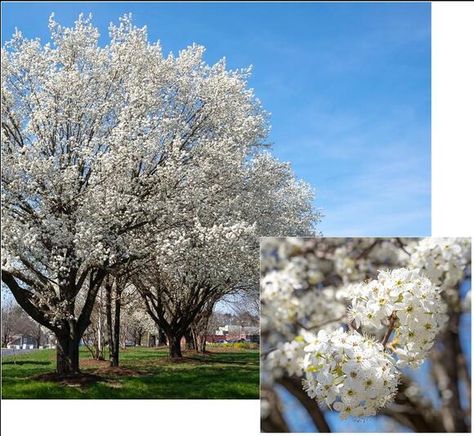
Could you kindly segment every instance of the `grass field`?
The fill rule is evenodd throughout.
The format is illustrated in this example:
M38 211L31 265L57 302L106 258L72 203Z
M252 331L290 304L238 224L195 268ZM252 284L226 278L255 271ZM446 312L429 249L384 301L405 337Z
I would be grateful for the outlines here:
M181 361L172 361L167 356L167 348L130 348L121 352L121 368L109 368L108 362L90 359L90 354L85 350L81 350L81 370L84 374L97 376L95 381L87 378L65 382L37 380L41 374L55 372L55 350L39 350L15 356L2 357L2 398L8 399L17 398L50 398L61 399L65 398L88 399L257 399L259 395L259 350L249 350L213 348L211 353L202 354L187 352Z

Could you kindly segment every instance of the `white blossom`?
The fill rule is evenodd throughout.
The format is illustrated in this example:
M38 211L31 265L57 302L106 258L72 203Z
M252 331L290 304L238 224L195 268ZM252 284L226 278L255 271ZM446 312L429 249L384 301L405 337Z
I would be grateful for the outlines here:
M353 295L350 315L357 326L379 329L388 324L390 315L396 317L397 321L395 327L394 346L399 359L397 364L404 365L419 366L432 346L436 336L446 323L447 319L446 313L447 307L441 296L439 288L435 287L428 278L424 277L417 269L411 270L402 268L389 271L381 271L376 279L366 283L362 283L352 289Z
M325 330L321 330L311 343L305 347L304 367L306 376L305 387L309 396L339 412L342 419L351 416L359 417L374 415L378 409L388 404L393 398L396 391L398 380L398 373L393 360L384 350L382 345L374 340L365 337L356 332L345 332L341 329L328 334Z
M79 318L78 302L87 301L90 305L100 284L100 275L92 290L87 287L93 274L122 268L124 264L138 259L144 265L153 259L175 284L186 270L212 281L215 287L231 281L246 287L258 287L258 236L266 234L313 234L318 217L312 206L314 194L309 185L296 179L289 164L280 162L269 154L265 139L269 131L268 116L247 83L251 69L228 70L224 59L210 65L204 61L205 48L194 43L175 54L164 54L159 42L149 41L146 27L135 27L129 14L109 26L109 43L99 45L99 31L92 23L92 18L80 15L72 27L61 26L52 15L49 22L51 42L43 45L38 39L30 40L17 31L2 49L2 265L3 271L28 288L24 294L43 314L50 327ZM91 298L75 301L82 292Z
M304 350L305 346L307 345L305 341L302 337L299 337L292 341L278 344L277 348L269 353L264 361L266 366L266 370L274 372L274 377L277 378L285 372L291 376L293 375L302 376L303 372L303 360L305 355Z
M459 285L470 269L470 240L466 238L424 240L405 238L378 239L374 238L307 238L265 238L261 245L262 332L264 336L263 350L271 349L263 360L263 372L262 383L274 383L285 374L298 377L303 368L302 382L309 396L339 413L341 418L373 415L397 394L397 381L407 366L416 368L426 359L438 336L446 326L449 311L469 310L470 292L461 301Z
M433 283L445 289L455 286L463 276L464 270L471 257L471 247L468 238L424 238L411 247L410 266L422 270Z

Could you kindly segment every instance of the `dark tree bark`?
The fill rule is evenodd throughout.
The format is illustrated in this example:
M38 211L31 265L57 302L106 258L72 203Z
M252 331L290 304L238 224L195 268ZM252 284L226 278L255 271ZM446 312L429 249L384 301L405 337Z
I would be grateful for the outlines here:
M158 328L162 329L166 334L170 351L170 357L181 357L181 348L177 341L181 339L191 327L193 323L206 307L209 301L215 301L229 290L222 289L220 292L218 287L210 285L205 282L198 282L190 284L186 284L186 297L177 302L175 299L176 284L171 282L167 282L166 277L161 274L159 270L152 274L153 279L147 282L145 277L139 276L137 273L132 280L143 299L148 313L155 322Z
M120 336L121 299L122 288L118 278L108 277L105 284L106 302L106 318L108 327L109 351L109 359L111 367L119 367Z
M274 433L291 432L284 417L282 411L282 407L279 400L278 396L274 390L268 387L264 387L262 390L262 400L266 400L268 403L268 412L266 416L261 420L261 432L265 433L267 432Z
M19 285L13 273L2 269L2 281L8 286L19 305L33 319L53 332L56 336L58 342L57 347L57 373L64 376L79 373L79 344L83 334L89 325L92 310L99 288L106 274L104 270L84 272L78 281L76 275L77 271L70 271L64 280L66 284L60 288L60 294L63 295L66 306L63 319L54 324L50 322L49 313L49 308L41 306L35 303L31 291ZM75 298L85 282L89 276L86 298L80 314L76 319L74 310ZM36 283L25 283L33 287ZM50 286L45 283L41 286Z
M121 306L121 291L118 287L118 284L116 283L115 291L114 310L114 326L113 331L114 339L113 344L114 346L111 355L111 366L115 367L119 367L120 337L120 328Z
M448 431L455 432L464 433L468 431L466 423L464 419L464 414L460 399L458 369L458 352L462 351L457 349L459 342L459 312L451 313L447 331L446 329L443 345L444 343L444 360L446 360L445 365L448 377L448 388L452 393L452 395L447 403L447 406L450 410L453 423L453 429Z
M56 369L58 374L65 376L73 374L79 373L79 341L76 337L61 336L57 336L57 350Z
M158 328L158 331L157 346L166 346L167 344L167 338L165 333L163 329L162 328Z
M37 348L41 347L40 346L42 333L41 330L41 325L39 324L38 323L37 328L35 338Z
M446 431L440 419L439 414L429 402L416 396L409 395L409 388L413 386L413 382L408 376L403 375L400 380L397 394L393 403L386 408L382 409L382 413L392 418L400 424L411 429L416 432L429 433L445 432Z
M177 335L171 332L168 335L169 353L171 358L182 358L181 344L181 340L182 336Z
M137 332L135 336L135 344L136 346L140 346L142 342L142 340L143 334L141 332ZM150 346L150 344L147 345ZM151 342L151 337L150 340Z
M113 283L110 277L107 277L104 287L105 287L105 308L107 328L108 339L109 355L109 360L112 366L112 360L113 350L115 349L114 340L113 324L112 305L112 293Z
M197 344L194 337L193 333L191 329L188 329L184 336L186 341L186 349L189 350L196 350L197 348Z
M180 340L191 327L192 324L200 313L211 295L215 292L215 288L199 283L189 288L190 294L187 300L182 304L178 304L175 308L169 309L173 302L171 298L172 290L167 288L163 283L159 283L155 284L153 293L150 289L152 287L141 281L139 277L135 276L133 282L145 302L147 312L155 322L158 328L165 332L168 341L168 345L170 352L170 358L182 357Z
M193 333L197 351L202 353L206 353L206 342L210 319L212 315L215 304L217 300L213 299L210 299L200 313L196 318L192 325L191 331Z

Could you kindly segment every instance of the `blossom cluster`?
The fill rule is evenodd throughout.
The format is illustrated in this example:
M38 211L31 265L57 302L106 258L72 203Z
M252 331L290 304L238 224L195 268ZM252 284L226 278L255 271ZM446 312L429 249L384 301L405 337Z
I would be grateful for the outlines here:
M281 376L286 372L290 376L294 375L301 376L303 375L303 361L305 357L305 353L304 349L307 344L302 337L297 337L296 339L290 342L279 343L276 349L270 352L265 360L265 369L271 372L274 377L277 378Z
M420 269L433 283L446 289L457 284L462 278L467 264L470 260L470 241L466 238L424 238L412 247L411 246L412 253L410 257L410 267Z
M446 313L447 308L441 296L439 288L435 287L429 279L420 274L419 270L412 270L402 268L390 271L381 271L376 279L366 283L362 283L352 288L352 306L349 314L356 327L379 329L389 324L389 319L392 320L395 335L392 342L398 358L398 364L402 366L408 364L415 367L421 363L432 346L435 338L446 322L447 318Z
M360 417L374 415L378 409L384 406L393 399L398 383L398 373L393 360L385 351L381 344L354 331L346 332L341 329L328 334L325 330L321 330L311 343L305 347L304 367L306 376L305 387L309 396L339 412L342 419L351 416Z
M291 263L281 271L271 271L261 279L262 321L261 330L270 332L276 331L288 338L292 336L292 323L309 327L320 325L343 316L345 312L345 306L335 298L335 289L328 287L322 288L317 284L321 276L305 262L303 257L297 262Z
M429 238L421 239L399 238L358 238L288 239L265 238L261 246L262 327L264 351L270 349L263 361L263 383L277 382L280 375L300 376L308 395L340 413L341 417L353 416L360 417L374 414L391 400L397 391L397 382L405 367L416 368L427 358L438 336L447 325L448 313L453 310L467 311L470 305L470 291L462 298L457 288L470 267L470 241L466 238ZM368 380L369 387L362 384L359 380Z

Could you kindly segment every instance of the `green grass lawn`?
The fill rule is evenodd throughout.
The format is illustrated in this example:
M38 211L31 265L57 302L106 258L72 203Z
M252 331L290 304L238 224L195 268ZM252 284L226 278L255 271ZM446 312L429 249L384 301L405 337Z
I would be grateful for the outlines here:
M90 359L90 354L85 350L81 350L81 372L102 377L97 381L86 383L47 381L35 380L36 376L55 371L55 350L39 350L15 356L2 357L2 398L50 398L61 399L66 398L87 399L259 399L259 350L234 350L214 348L210 353L202 354L186 352L182 361L173 361L167 358L167 348L130 348L121 352L121 368L109 368L108 363Z

